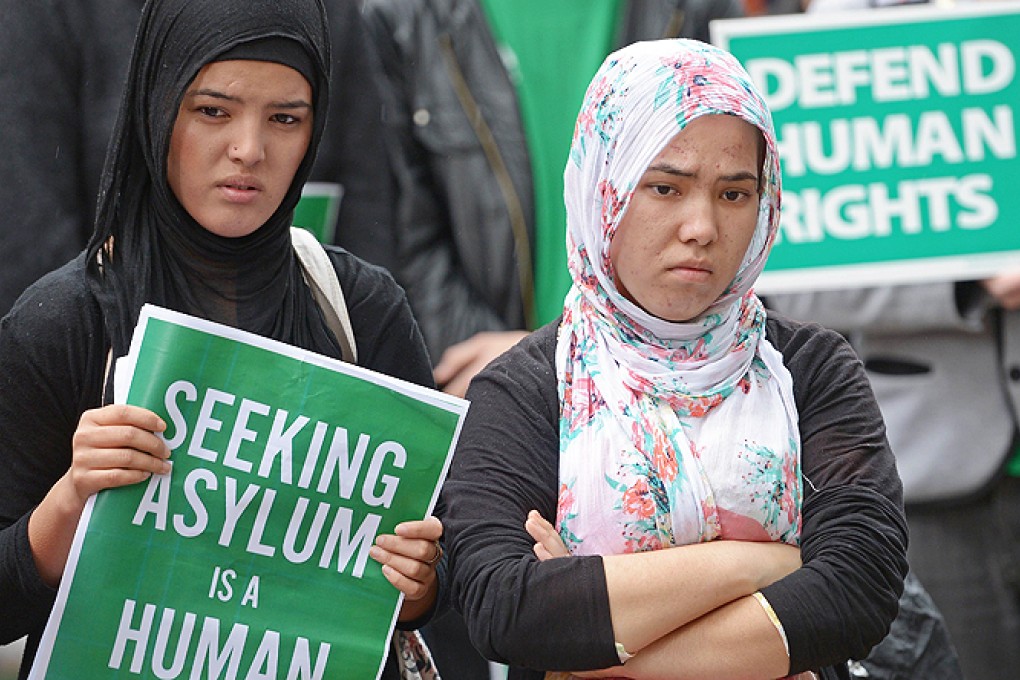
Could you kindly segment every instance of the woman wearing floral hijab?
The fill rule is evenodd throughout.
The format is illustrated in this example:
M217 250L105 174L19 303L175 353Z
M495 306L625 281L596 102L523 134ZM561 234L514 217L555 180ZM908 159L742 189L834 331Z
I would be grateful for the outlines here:
M325 10L321 0L149 0L143 10L120 113L107 158L94 233L86 252L29 288L0 325L0 645L28 636L21 677L26 677L65 566L76 524L90 495L103 489L135 483L168 470L170 450L159 435L167 426L153 411L111 403L113 359L125 355L142 304L153 303L341 359L344 341L331 330L305 279L291 241L291 218L312 164L325 122L330 57ZM326 251L345 294L359 365L424 385L433 384L425 348L402 291L387 273L331 246ZM430 519L399 524L396 535L379 536L372 551L387 578L405 595L399 618L410 626L433 606L437 593L440 522ZM382 677L398 677L397 661L392 654Z
M565 174L569 265L573 281L561 320L540 329L477 377L467 397L473 402L444 492L453 597L484 655L511 665L511 678L542 678L542 671L570 671L586 677L709 677L774 678L811 671L826 677L847 677L846 659L864 657L893 621L906 568L901 489L878 410L860 366L840 335L767 313L752 290L777 233L780 208L779 162L770 113L734 57L704 43L678 40L634 44L609 56L590 86L578 122Z

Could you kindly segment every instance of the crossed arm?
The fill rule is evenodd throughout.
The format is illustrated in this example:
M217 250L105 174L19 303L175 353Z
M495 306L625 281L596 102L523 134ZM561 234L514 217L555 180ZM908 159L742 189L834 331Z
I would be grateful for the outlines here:
M616 639L634 657L624 665L590 673L575 673L581 677L751 677L776 678L786 675L790 661L780 635L760 604L750 594L800 567L799 549L785 544L720 541L658 551L603 557L613 628ZM533 510L524 526L536 543L532 550L540 560L570 557L554 527ZM670 588L657 587L669 582Z

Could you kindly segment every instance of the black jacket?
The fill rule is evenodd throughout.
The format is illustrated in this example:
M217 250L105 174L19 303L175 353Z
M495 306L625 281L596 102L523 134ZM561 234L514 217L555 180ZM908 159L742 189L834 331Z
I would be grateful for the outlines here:
M364 12L384 77L381 81L387 141L398 187L395 243L398 280L405 288L434 360L449 346L482 331L518 329L529 327L533 277L531 267L534 208L531 166L516 94L478 0L364 0ZM619 46L640 39L682 36L708 40L708 20L742 15L740 0L631 0L624 5L617 42Z

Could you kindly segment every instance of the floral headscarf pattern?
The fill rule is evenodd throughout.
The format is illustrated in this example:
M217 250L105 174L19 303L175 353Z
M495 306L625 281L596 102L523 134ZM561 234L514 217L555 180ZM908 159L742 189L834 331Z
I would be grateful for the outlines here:
M557 527L574 554L612 554L655 549L729 536L798 543L801 499L800 446L791 377L780 355L765 338L765 310L752 290L777 233L780 202L780 176L774 131L768 108L735 58L720 49L690 39L635 43L610 55L590 84L578 119L565 175L568 261L573 283L566 300L558 337L556 361L560 402L560 484ZM736 115L761 129L766 147L757 227L737 274L725 292L700 317L684 323L668 322L650 315L621 294L614 283L609 246L641 176L660 151L696 117L713 114Z

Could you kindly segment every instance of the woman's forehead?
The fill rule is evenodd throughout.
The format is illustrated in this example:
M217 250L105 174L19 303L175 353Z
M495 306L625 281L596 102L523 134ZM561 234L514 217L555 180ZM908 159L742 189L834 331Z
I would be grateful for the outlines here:
M699 116L689 122L666 142L660 154L672 149L679 149L694 143L708 143L721 148L730 147L734 145L750 143L756 147L761 135L760 130L753 124L735 115L721 114L707 114Z
M288 85L310 89L311 87L304 75L292 67L277 62L248 59L214 61L204 65L195 76L193 83L206 82L216 82L225 86L254 82L266 85Z

